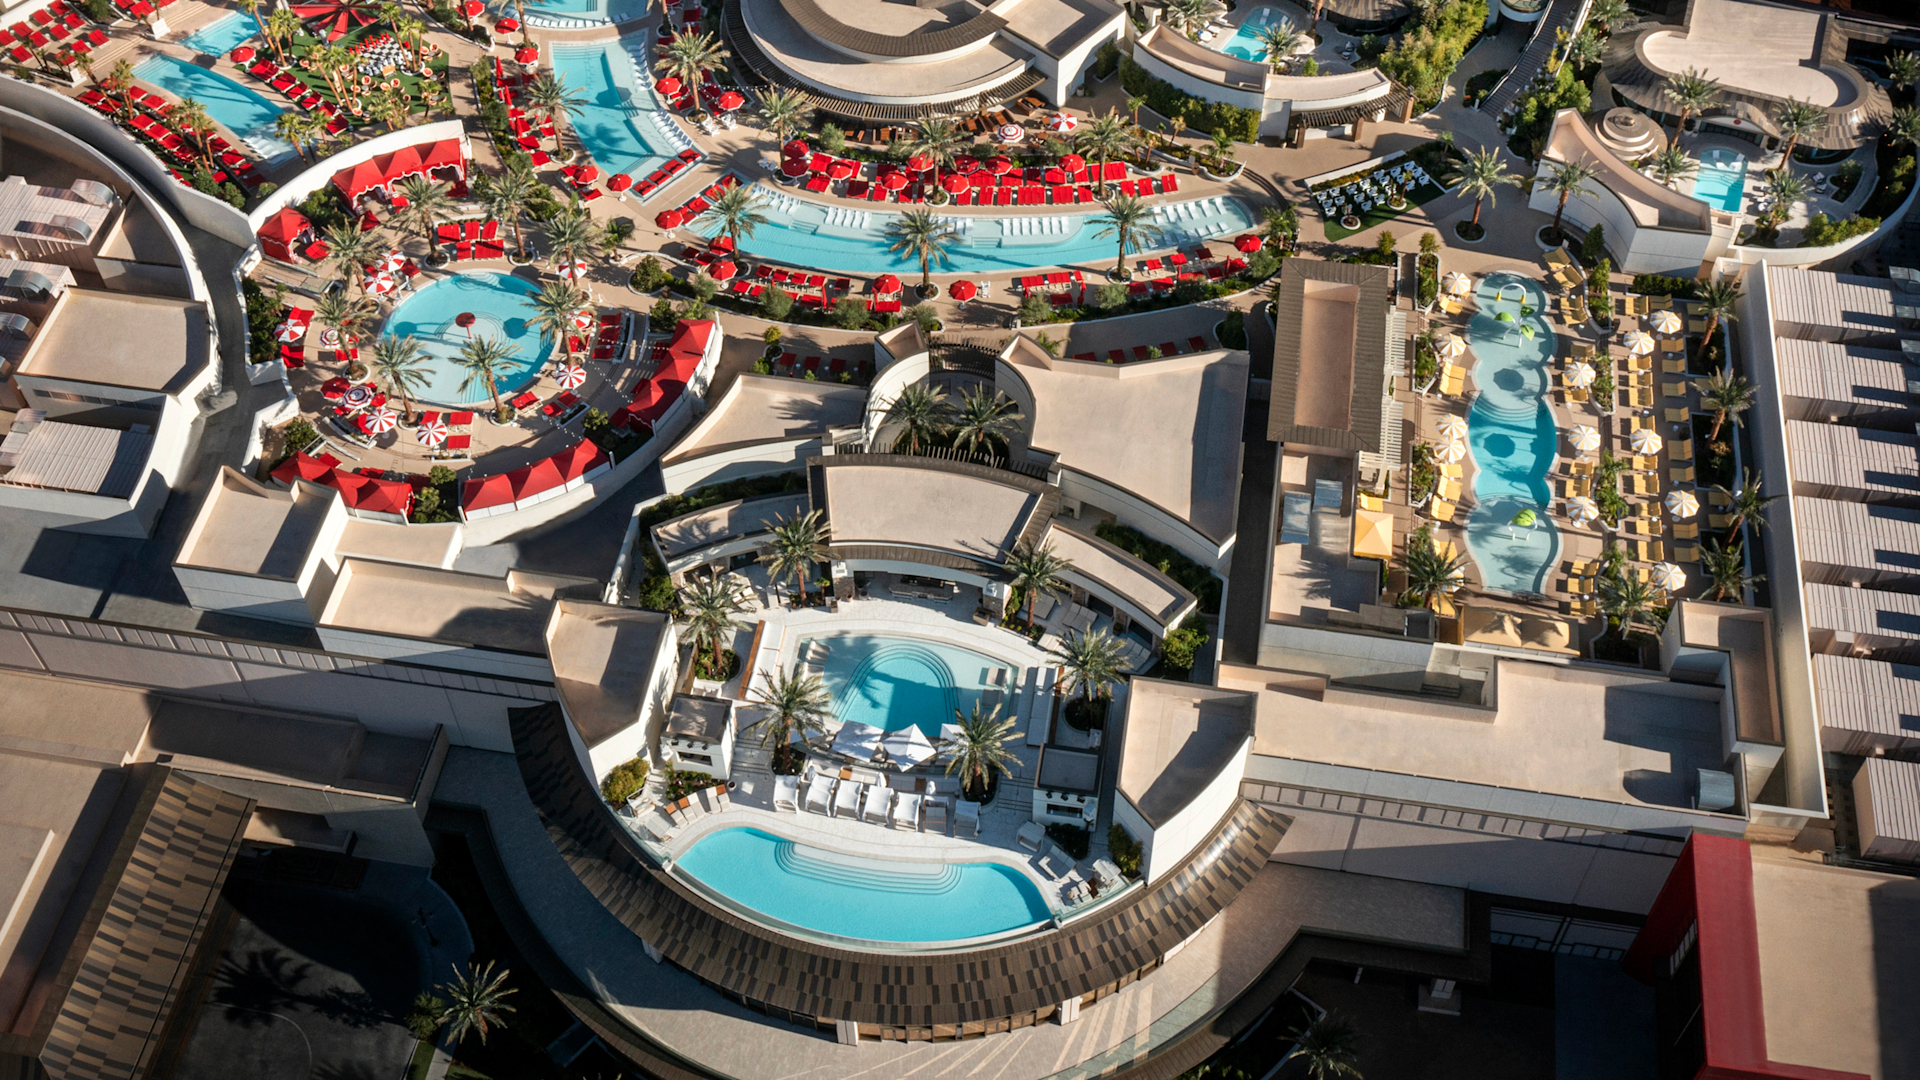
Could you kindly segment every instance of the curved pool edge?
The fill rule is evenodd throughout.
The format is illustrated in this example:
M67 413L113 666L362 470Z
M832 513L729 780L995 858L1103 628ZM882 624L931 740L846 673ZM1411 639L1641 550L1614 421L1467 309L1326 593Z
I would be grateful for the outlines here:
M1552 513L1552 490L1546 479L1556 463L1559 431L1550 403L1551 377L1549 370L1557 339L1545 315L1547 296L1540 282L1507 270L1485 274L1476 289L1476 313L1469 320L1467 338L1477 346L1472 323L1482 317L1493 318L1492 305L1509 284L1522 287L1522 304L1533 304L1536 313L1516 317L1536 325L1536 336L1546 344L1548 354L1538 360L1540 387L1531 402L1536 467L1524 478L1529 489L1524 500L1516 493L1494 491L1483 494L1482 481L1513 482L1482 462L1475 441L1484 444L1488 425L1518 425L1518 418L1495 415L1504 407L1485 392L1480 369L1490 361L1476 346L1474 369L1476 394L1468 409L1468 439L1474 470L1471 489L1475 508L1461 521L1462 545L1480 572L1482 592L1507 598L1544 596L1547 580L1566 542ZM1531 589L1488 583L1488 569L1494 555L1476 546L1475 534L1502 528L1519 528L1483 517L1481 512L1506 501L1537 511L1548 543ZM1480 299L1491 284L1494 300ZM1514 402L1512 412L1525 407L1525 402Z
M396 333L395 327L404 311L424 298L458 290L461 282L487 280L486 289L496 289L498 280L507 279L518 283L521 304L525 304L540 290L538 285L509 271L486 269L451 270L421 285L395 302L380 321L379 337ZM540 332L534 345L536 356L530 361L521 359L521 351L528 346L514 341L516 369L497 383L502 400L522 392L537 383L543 370L552 359L557 347L548 334ZM473 410L489 404L491 399L482 387L475 387L473 400L460 400L457 389L443 395L437 393L434 384L411 396L416 403L454 411ZM437 382L440 375L455 377L459 374L451 359L426 349ZM430 342L451 348L454 356L458 354L457 343L432 338L416 330L412 334L425 346ZM522 336L533 333L527 329Z

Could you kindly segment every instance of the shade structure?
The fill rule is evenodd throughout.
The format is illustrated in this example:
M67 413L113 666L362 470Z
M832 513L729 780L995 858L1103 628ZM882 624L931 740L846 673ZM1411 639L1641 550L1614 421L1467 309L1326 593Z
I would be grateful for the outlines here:
M1685 586L1687 579L1680 567L1670 562L1655 563L1651 570L1651 582L1654 586L1670 593L1676 592Z
M576 172L573 179L575 184L582 187L588 186L599 178L600 172L597 167L590 164L581 166Z
M889 191L898 191L905 188L909 182L908 178L904 172L892 172L880 178L881 185Z
M585 369L578 365L565 365L558 370L555 375L555 381L563 388L569 390L577 389L585 383L587 376Z
M1067 133L1076 130L1079 125L1078 119L1068 114L1062 113L1056 113L1047 123L1049 130L1059 133Z
M1654 430L1643 428L1634 430L1629 437L1629 444L1635 454L1646 455L1658 454L1664 444L1663 439Z
M442 420L436 418L429 421L423 422L416 431L416 438L419 443L426 446L435 447L443 444L447 440L448 430L446 423Z
M964 302L974 299L978 292L977 285L971 280L962 279L951 283L948 288L948 293L951 298L957 301Z
M884 732L879 728L856 721L848 721L843 724L830 746L832 752L861 761L870 761L880 746Z
M999 155L990 159L986 164L986 169L996 175L1003 175L1012 171L1015 167L1014 163L1004 155Z
M1026 135L1024 129L1014 124L1003 124L996 129L995 136L997 140L1004 144L1014 144L1022 141Z
M669 230L677 228L684 223L685 216L679 209L669 209L656 215L656 227Z
M969 190L971 184L967 177L958 173L948 173L941 179L941 187L950 194L957 194Z
M744 96L736 91L729 90L722 93L715 104L722 111L729 112L738 110L745 104L746 100Z
M910 171L918 172L928 170L934 167L934 162L931 157L923 154L916 154L907 160L904 167Z
M1651 335L1642 330L1633 330L1624 335L1622 342L1633 355L1645 355L1651 353L1654 348L1654 340Z
M781 165L781 174L790 178L796 178L807 175L809 171L808 159L803 156L786 158Z
M1681 328L1683 324L1679 315L1671 310L1661 310L1653 313L1650 319L1650 324L1657 333L1670 334L1677 333Z
M485 5L479 0L465 0L460 9L467 19L475 19L485 13Z
M406 264L407 258L404 252L398 249L392 249L385 253L378 261L373 270L390 272L398 270Z
M1576 361L1568 365L1565 374L1565 381L1568 386L1577 389L1584 389L1592 386L1597 376L1594 368L1583 361Z
M875 279L872 286L874 293L881 295L886 295L900 292L902 288L901 278L888 272Z
M363 281L363 289L370 295L384 295L393 291L397 286L397 282L391 274L384 272L377 272L366 277Z
M556 274L564 280L577 281L583 278L589 270L584 260L575 260L570 264L562 265L556 269Z
M930 760L936 752L934 746L917 724L910 724L902 728L886 732L881 738L880 747L894 766L902 769L911 768Z
M616 173L608 179L606 185L607 189L617 193L629 189L632 185L632 178L626 173Z
M361 408L371 403L374 393L371 387L363 384L350 386L342 395L342 402L350 408Z
M1391 560L1393 553L1393 519L1392 514L1358 508L1354 513L1355 520L1354 531L1353 554L1358 557Z
M1671 516L1678 519L1690 518L1696 515L1699 509L1698 498L1692 490L1684 489L1673 489L1668 492L1664 499L1665 507Z
M1053 185L1057 185L1065 183L1067 178L1064 170L1057 168L1046 169L1043 174L1043 180L1046 184Z
M1245 234L1235 239L1234 246L1240 252L1250 254L1262 250L1264 243L1261 237L1251 234Z
M729 259L719 259L712 263L707 270L708 275L716 281L724 281L732 279L739 272L736 263Z
M1576 495L1566 500L1566 511L1568 519L1577 526L1584 527L1596 521L1599 513L1597 505L1589 496Z
M503 17L496 22L495 29L496 33L505 34L517 32L520 28L520 22L514 17Z
M374 434L382 434L393 430L397 426L398 418L394 411L383 407L372 411L365 417L364 430Z
M1442 417L1437 426L1438 438L1445 441L1456 441L1466 437L1468 430L1467 422L1463 417L1452 414Z
M827 169L827 175L830 180L839 181L850 179L857 173L859 167L852 161L836 161Z
M309 329L309 323L288 320L281 323L276 332L276 339L282 343L290 343L303 340Z
M582 310L574 313L571 319L572 326L575 331L584 333L593 329L597 321L596 317L591 311Z
M538 62L540 54L539 47L532 45L525 45L518 48L514 55L516 62L525 65L532 65Z
M683 85L680 79L674 76L667 76L660 79L656 84L656 90L661 94L670 98L678 96L683 91Z
M785 144L782 148L783 156L787 157L806 156L810 155L811 148L804 140L794 139Z
M243 64L251 61L255 55L254 47L242 45L235 48L230 54L230 60L236 64Z
M1076 173L1085 168L1086 162L1084 157L1076 153L1069 153L1062 156L1059 160L1059 165L1063 170Z
M1448 440L1437 444L1434 448L1434 456L1440 461L1451 464L1463 460L1467 452L1467 443L1463 440Z
M955 158L950 168L957 172L968 173L972 172L979 168L979 160L969 155L960 155Z
M1600 434L1594 426L1584 424L1575 426L1567 431L1568 444L1578 453L1586 453L1594 451L1599 447L1601 440Z
M1465 353L1467 348L1465 340L1458 333L1449 333L1440 339L1435 347L1439 356L1444 359L1453 359Z
M723 233L714 237L709 243L710 250L716 253L732 253L737 248L734 239L728 235Z
M1473 286L1472 279L1464 273L1457 271L1452 271L1443 276L1442 286L1452 295L1466 295L1471 292Z

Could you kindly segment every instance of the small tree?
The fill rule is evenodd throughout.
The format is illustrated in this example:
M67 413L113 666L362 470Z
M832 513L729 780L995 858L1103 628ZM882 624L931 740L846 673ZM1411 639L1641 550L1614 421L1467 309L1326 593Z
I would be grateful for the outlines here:
M1294 1045L1288 1056L1302 1058L1311 1080L1332 1080L1339 1077L1349 1077L1360 1080L1361 1074L1354 1063L1354 1046L1358 1034L1349 1021L1329 1013L1307 1025L1289 1032L1285 1037Z
M1014 718L1001 719L999 702L988 709L976 701L970 713L955 712L958 731L941 742L940 749L948 758L946 774L960 776L964 795L982 802L999 775L1013 771L1018 765L1018 759L1005 745L1013 739Z
M1709 442L1716 441L1722 426L1730 417L1739 423L1738 417L1752 406L1758 390L1743 377L1718 371L1708 376L1696 379L1695 384L1700 393L1702 404L1714 413L1714 423L1708 437Z
M793 772L794 742L797 736L803 752L812 734L822 732L830 713L831 696L818 676L804 675L797 668L794 673L775 672L763 679L762 685L754 689L755 699L766 710L767 716L761 722L760 742L762 746L774 746L774 771L785 773Z
M846 330L858 330L865 326L868 320L868 314L865 304L857 298L848 296L839 299L833 308L832 319L836 326Z
M1088 704L1108 696L1112 687L1124 674L1125 664L1120 651L1120 642L1104 628L1089 632L1070 632L1051 654L1062 668L1062 687L1069 693L1079 693Z
M506 997L517 991L504 985L510 972L502 967L496 976L494 961L489 961L479 968L454 968L455 978L434 988L447 1002L438 1020L446 1027L450 1041L457 1046L469 1032L477 1034L483 1045L490 1028L504 1025L503 1014L514 1012L514 1007L504 1003Z
M727 675L722 659L722 644L729 635L747 627L734 616L747 609L742 584L726 575L716 574L703 578L696 578L681 587L679 596L683 621L696 652L704 646L710 654L704 675L710 679L722 679Z
M1006 568L1013 575L1011 585L1023 591L1027 630L1033 630L1035 603L1038 595L1043 592L1053 596L1067 586L1064 574L1074 566L1071 561L1056 554L1050 544L1039 545L1022 544L1007 561Z
M793 576L798 588L797 604L804 606L807 598L807 580L819 560L824 556L829 533L820 511L815 510L797 518L779 517L769 531L771 545L760 556L775 577Z

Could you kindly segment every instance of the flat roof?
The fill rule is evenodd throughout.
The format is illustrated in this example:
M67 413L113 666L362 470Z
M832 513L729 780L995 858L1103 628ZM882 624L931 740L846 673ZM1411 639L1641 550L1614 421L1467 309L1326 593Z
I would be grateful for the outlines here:
M1116 365L1050 357L1021 334L1004 362L1026 383L1032 399L1031 441L1034 448L1056 455L1059 464L1128 492L1188 523L1211 540L1223 542L1235 532L1243 418L1249 365L1245 353L1219 350Z
M826 513L833 545L886 545L949 552L980 561L999 563L1013 550L1042 503L1042 485L992 470L929 459L882 455L848 455L815 459L820 466Z
M657 549L663 558L671 560L714 545L764 532L779 520L803 517L808 511L809 495L802 491L726 503L668 520L653 527L652 536Z
M1788 420L1784 421L1792 483L1831 489L1842 498L1850 491L1871 500L1920 501L1920 439L1911 431L1884 431L1823 422Z
M592 748L638 721L654 660L671 627L670 617L663 613L576 600L556 601L546 636L547 652L555 674L555 683L568 717L585 744Z
M435 744L433 739L371 733L356 721L222 707L207 703L166 700L160 701L138 758L148 762L166 754L172 768L229 777L343 790L405 800L414 794Z
M222 466L211 487L177 564L290 581L296 579L304 568L337 493L314 484L298 483L290 490L268 487L251 480L230 467Z
M1197 602L1192 594L1158 569L1122 550L1097 538L1063 527L1057 520L1049 529L1046 542L1052 545L1057 555L1070 561L1074 572L1088 577L1158 620L1163 627L1169 625Z
M1848 104L1853 95L1850 84L1816 64L1823 12L1751 3L1744 0L1691 0L1687 27L1648 34L1640 46L1647 60L1660 70L1676 73L1693 68L1728 87L1774 97L1801 99L1822 107Z
M1907 390L1910 370L1901 352L1828 342L1783 338L1775 339L1775 366L1783 395L1820 403L1831 403L1910 414L1916 409L1914 395Z
M771 0L756 0L740 6L748 32L775 66L805 83L859 99L883 103L904 103L945 98L986 89L1024 72L1033 60L1029 54L995 34L979 47L935 58L876 62L858 59L824 43L819 35L798 23L785 4Z
M1920 715L1920 667L1846 655L1815 653L1811 658L1820 727L1903 741L1913 738L1912 717Z
M1879 578L1904 579L1920 576L1920 511L1837 499L1795 496L1791 503L1801 563L1833 567L1843 574L1857 571L1863 582Z
M1099 753L1060 746L1047 745L1041 748L1035 786L1039 788L1092 793L1098 790L1101 757Z
M352 558L344 559L320 621L321 626L468 645L534 655L545 653L544 630L555 600L550 597L512 587L512 579Z
M341 556L449 569L460 551L462 527L458 522L401 525L397 523L349 517L333 549Z
M1035 46L1050 57L1062 58L1102 28L1123 16L1123 9L1109 0L994 0L989 10L1006 21L1005 31ZM867 10L872 5L863 5L862 10Z
M1706 202L1665 186L1626 164L1603 143L1579 111L1564 108L1555 115L1543 156L1565 163L1583 161L1597 169L1599 181L1622 202L1638 224L1699 232L1709 232L1712 222L1711 208Z
M123 499L131 497L144 478L154 439L150 433L46 420L40 420L27 430L8 433L6 440L15 463L0 475L0 483L90 494Z
M1159 828L1179 813L1228 765L1253 732L1256 695L1243 689L1225 689L1157 679L1133 678L1129 684L1118 788L1151 827Z
M1390 274L1385 268L1294 257L1284 262L1277 295L1274 369L1268 431L1272 441L1353 451L1381 452L1381 429L1387 385L1387 332L1392 303Z
M1878 637L1920 639L1920 595L1867 588L1857 588L1808 582L1802 588L1806 622L1809 627Z
M1735 705L1735 717L1741 739L1777 744L1783 742L1783 724L1776 691L1770 610L1696 600L1682 600L1676 606L1674 615L1680 619L1681 645L1723 651L1728 659L1728 678Z
M197 301L74 288L66 289L48 315L17 370L18 375L92 383L172 394L184 387L208 362L210 340L205 303Z
M1892 309L1896 296L1892 281L1799 268L1766 266L1768 302L1780 337L1804 337L1814 340L1841 341L1875 338L1893 339L1899 328Z
M742 373L699 422L676 443L664 461L676 462L738 446L824 435L829 428L860 425L864 415L867 393L865 387Z
M717 742L725 737L732 708L728 700L711 696L682 693L673 696L663 728L664 732L709 742Z

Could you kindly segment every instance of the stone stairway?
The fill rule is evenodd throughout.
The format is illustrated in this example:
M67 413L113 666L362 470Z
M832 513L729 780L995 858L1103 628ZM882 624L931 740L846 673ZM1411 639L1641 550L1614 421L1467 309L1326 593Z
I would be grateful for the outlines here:
M1482 105L1482 112L1500 119L1547 69L1557 44L1557 31L1564 28L1569 36L1577 33L1586 13L1589 0L1552 0L1551 6L1538 22L1538 28L1515 66Z

